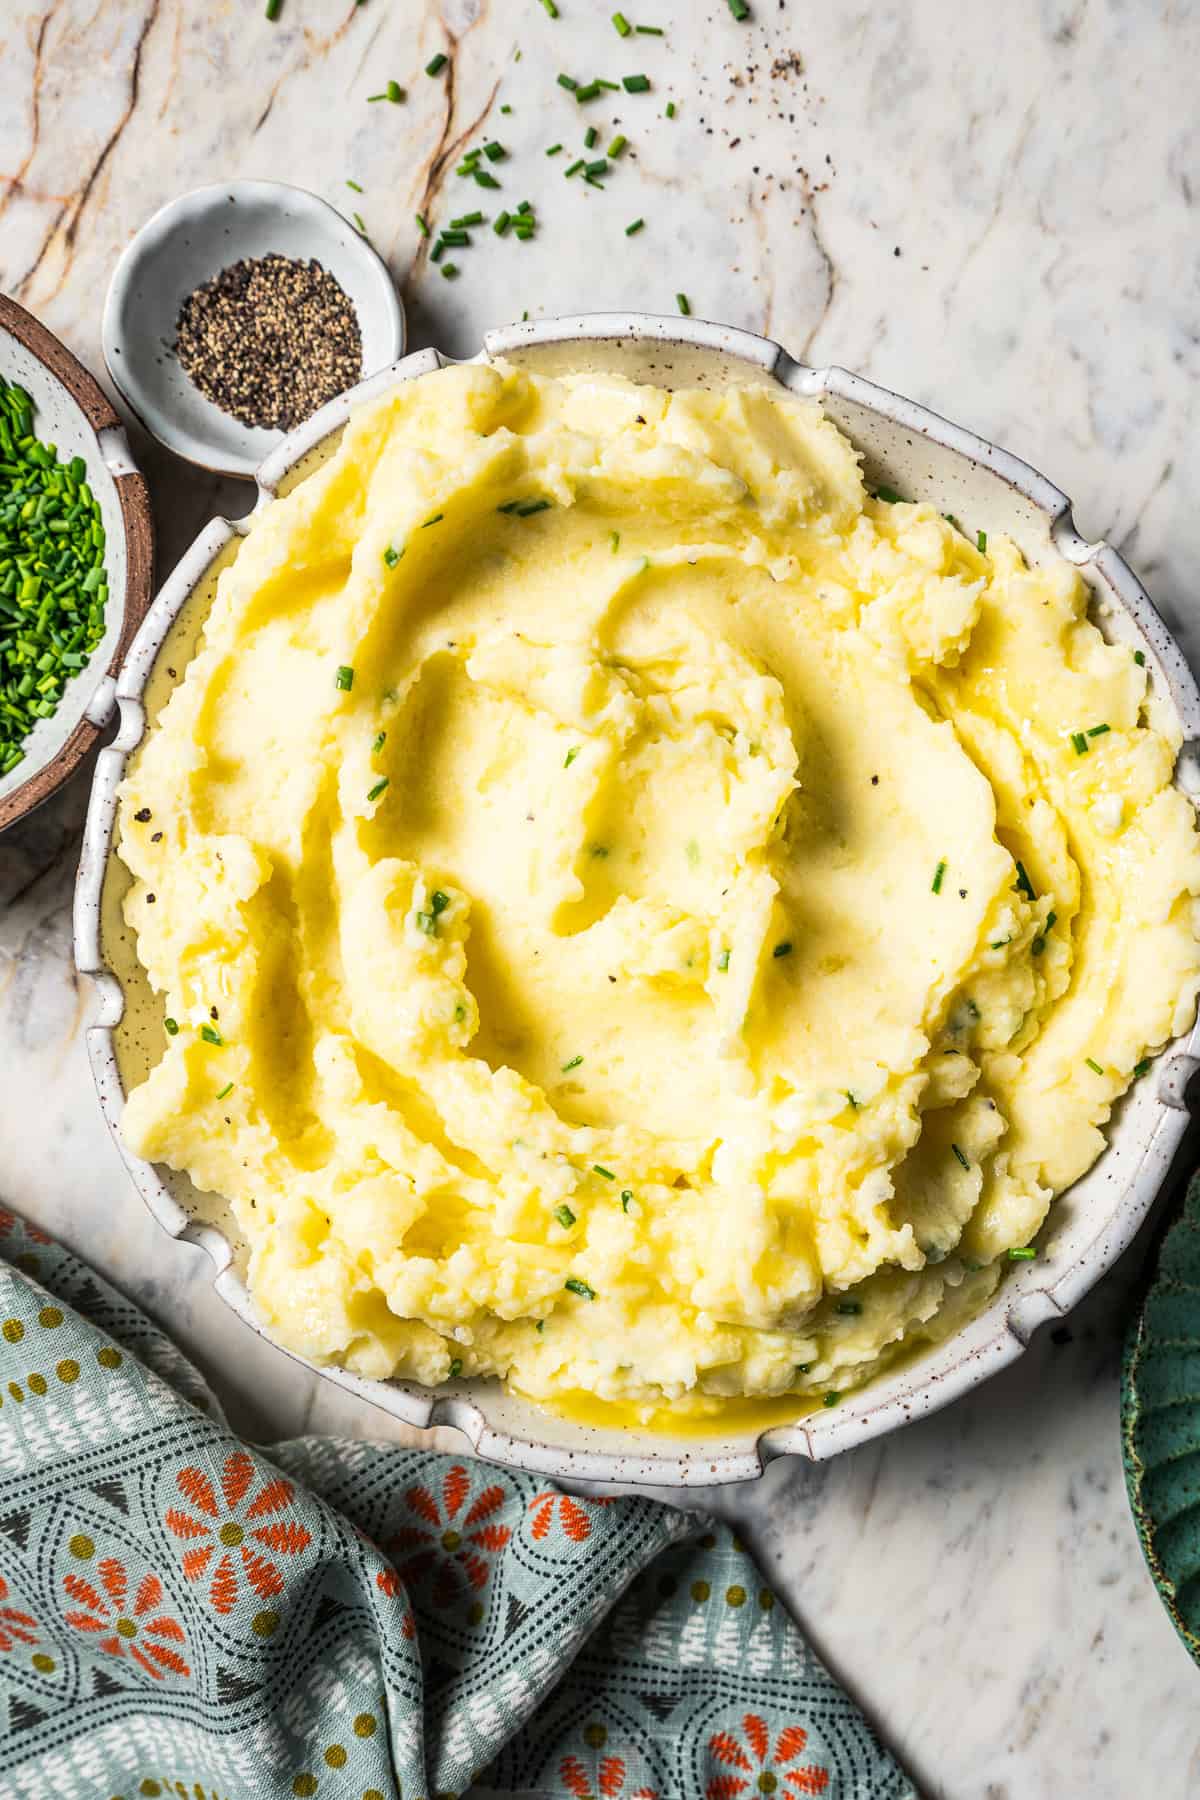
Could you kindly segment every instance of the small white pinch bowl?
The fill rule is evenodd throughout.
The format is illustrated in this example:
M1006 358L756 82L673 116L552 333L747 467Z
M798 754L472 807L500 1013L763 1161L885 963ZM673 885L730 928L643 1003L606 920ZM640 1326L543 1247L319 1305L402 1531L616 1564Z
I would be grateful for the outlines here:
M562 1480L697 1488L755 1477L781 1453L824 1459L930 1413L975 1387L1019 1356L1039 1326L1062 1318L1112 1266L1150 1211L1185 1132L1200 1043L1200 1025L1164 1049L1113 1113L1107 1148L1091 1170L1055 1201L1040 1237L1038 1259L1013 1264L987 1308L958 1333L826 1409L767 1427L732 1422L703 1435L588 1426L557 1417L493 1382L457 1380L432 1390L410 1382L368 1379L330 1365L316 1372L414 1426L452 1425L486 1458ZM839 368L811 369L759 336L692 318L599 314L516 325L488 333L477 361L506 360L545 374L609 371L668 387L766 385L816 399L863 454L866 479L958 516L965 528L1008 533L1033 565L1061 558L1077 567L1092 592L1091 616L1107 637L1142 652L1150 681L1149 713L1182 736L1175 783L1193 799L1200 790L1200 694L1180 652L1137 579L1113 548L1078 536L1067 497L1028 465L921 407ZM208 524L163 587L138 635L117 685L121 728L96 769L75 900L75 956L80 972L94 978L98 1003L87 1041L102 1107L116 1134L125 1095L162 1053L162 1002L150 989L121 910L131 879L114 846L117 790L127 764L185 670L202 632L219 572L238 556L246 523L217 519ZM226 1202L130 1152L116 1138L139 1191L168 1233L203 1247L215 1262L217 1290L246 1324L271 1337L246 1287L246 1247ZM408 358L329 404L285 440L258 471L258 511L275 503L333 449L353 407L450 362L431 348Z
M275 253L299 260L315 259L338 281L354 307L362 336L362 377L371 376L403 356L406 339L405 312L387 268L367 239L331 205L307 190L274 181L240 180L201 187L165 205L141 228L119 258L109 286L102 321L102 349L109 374L125 402L150 434L179 457L217 473L250 478L282 440L282 432L246 426L210 401L191 382L173 351L177 321L182 303L196 287L238 261Z

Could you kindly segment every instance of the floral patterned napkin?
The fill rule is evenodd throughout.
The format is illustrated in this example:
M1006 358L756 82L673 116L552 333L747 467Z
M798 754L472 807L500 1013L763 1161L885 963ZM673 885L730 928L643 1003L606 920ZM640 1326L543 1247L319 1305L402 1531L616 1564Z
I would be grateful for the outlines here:
M9 1213L0 1212L0 1794L23 1800L285 1800L443 1800L460 1794L661 1800L820 1795L830 1800L916 1800L916 1791L812 1653L730 1532L647 1499L580 1500L529 1477L463 1459L355 1442L301 1439L259 1450L234 1438L203 1379L149 1320L67 1251Z

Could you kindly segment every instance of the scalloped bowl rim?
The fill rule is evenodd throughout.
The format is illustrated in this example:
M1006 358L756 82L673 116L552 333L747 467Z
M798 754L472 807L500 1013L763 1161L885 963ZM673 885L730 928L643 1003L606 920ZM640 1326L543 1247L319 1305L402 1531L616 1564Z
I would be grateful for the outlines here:
M257 470L257 506L245 521L213 520L203 529L160 590L131 648L114 690L121 728L96 767L75 897L74 930L76 967L94 980L98 1007L86 1037L100 1101L135 1185L165 1231L205 1249L215 1265L215 1289L244 1322L310 1370L412 1426L456 1426L484 1458L561 1479L688 1488L755 1478L776 1455L797 1454L819 1461L947 1405L1019 1356L1037 1327L1068 1312L1119 1258L1153 1205L1188 1122L1188 1084L1200 1063L1200 1024L1161 1052L1134 1092L1153 1086L1126 1154L1137 1158L1107 1212L1096 1210L1094 1235L1049 1282L1044 1261L1017 1264L987 1308L960 1331L824 1411L781 1424L683 1443L636 1430L580 1431L528 1402L519 1431L491 1416L503 1391L495 1383L461 1382L430 1389L405 1381L366 1378L334 1365L319 1365L276 1343L234 1265L235 1249L221 1230L188 1214L169 1191L158 1169L129 1152L116 1129L124 1097L113 1036L126 1006L121 982L105 962L101 944L101 895L114 844L117 790L128 758L145 734L143 693L155 660L180 612L218 558L305 458L343 426L352 409L395 385L459 361L537 361L548 353L568 356L589 345L606 359L670 350L692 359L710 356L741 380L765 382L832 404L840 403L954 456L1002 482L1042 517L1051 547L1078 569L1132 625L1131 641L1142 647L1159 700L1175 718L1183 738L1174 779L1192 798L1200 789L1200 692L1176 643L1126 562L1105 542L1087 543L1074 529L1069 498L1030 465L915 403L837 367L814 369L797 362L778 344L749 332L696 319L637 314L594 314L524 323L488 332L475 359L453 359L432 348L411 355L339 396L285 438ZM1112 1146L1073 1190L1093 1177L1116 1152ZM620 1438L620 1448L593 1447L592 1440Z

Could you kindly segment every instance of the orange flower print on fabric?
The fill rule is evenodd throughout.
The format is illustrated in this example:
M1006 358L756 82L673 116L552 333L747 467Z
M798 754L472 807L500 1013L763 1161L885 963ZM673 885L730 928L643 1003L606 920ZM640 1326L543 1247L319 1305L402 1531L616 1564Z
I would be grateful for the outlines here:
M559 1765L560 1778L567 1793L581 1800L658 1800L655 1790L643 1786L633 1790L626 1789L626 1764L620 1756L607 1755L600 1758L594 1777L577 1757L569 1754Z
M406 1591L399 1575L394 1568L387 1568L377 1573L376 1584L380 1591L388 1598L406 1597ZM409 1641L416 1636L416 1621L411 1607L407 1607L401 1623L401 1636Z
M548 1537L556 1520L567 1537L574 1542L584 1542L590 1537L593 1527L592 1511L596 1508L614 1504L614 1499L593 1499L583 1503L565 1494L546 1493L537 1496L529 1503L530 1533L535 1541L542 1541Z
M112 1656L129 1657L156 1681L162 1679L165 1670L186 1677L192 1672L183 1655L171 1645L185 1646L185 1633L176 1619L161 1610L165 1590L159 1576L148 1572L133 1591L125 1564L115 1557L104 1557L97 1566L95 1583L72 1571L63 1578L64 1589L77 1608L64 1614L67 1624L93 1637L101 1650Z
M482 1590L490 1574L489 1558L502 1551L511 1538L510 1528L494 1520L508 1498L507 1490L497 1482L482 1489L464 1512L471 1490L471 1479L464 1465L455 1464L444 1473L439 1497L424 1484L412 1485L404 1495L405 1502L416 1523L401 1526L384 1546L396 1558L399 1578L410 1586L429 1576L434 1605L447 1605L468 1590Z
M206 1582L207 1597L215 1612L224 1615L234 1610L244 1580L261 1600L273 1599L283 1592L286 1579L275 1559L295 1557L311 1545L311 1532L296 1520L282 1517L294 1504L294 1484L279 1476L262 1478L252 1458L241 1449L225 1459L218 1486L201 1470L191 1465L177 1472L176 1483L190 1509L169 1508L163 1518L170 1532L191 1544L182 1557L182 1572L189 1582Z
M9 1590L7 1582L0 1575L0 1652L9 1652L19 1645L28 1645L37 1642L38 1635L36 1622L32 1616L15 1606L8 1604Z
M17 1222L15 1216L6 1209L0 1208L0 1238L9 1236L15 1228ZM50 1245L53 1240L44 1232L29 1223L25 1223L25 1231L30 1241L41 1246Z
M797 1724L780 1731L772 1751L770 1730L765 1718L749 1712L742 1720L741 1734L722 1730L709 1739L709 1756L729 1771L711 1776L705 1789L705 1800L734 1800L741 1795L820 1796L826 1792L830 1778L828 1770L812 1762L796 1765L807 1744L807 1732Z

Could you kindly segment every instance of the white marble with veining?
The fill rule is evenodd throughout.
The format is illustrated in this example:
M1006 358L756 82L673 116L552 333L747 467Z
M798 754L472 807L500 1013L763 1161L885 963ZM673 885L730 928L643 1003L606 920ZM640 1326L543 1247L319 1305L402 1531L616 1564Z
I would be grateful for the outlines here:
M1199 6L1192 0L825 0L753 0L755 22L737 26L723 0L622 0L631 19L667 27L667 38L617 38L608 0L560 0L557 21L531 0L288 0L273 27L258 0L3 0L0 16L0 286L32 308L98 373L100 304L115 257L147 215L181 190L226 176L287 178L361 213L405 293L413 343L470 353L486 327L514 317L606 308L672 309L681 290L698 314L767 332L813 363L839 362L916 398L1024 454L1075 497L1080 527L1122 547L1193 655L1200 655L1200 477L1196 446L1200 356ZM1068 1345L1041 1338L1018 1364L945 1413L821 1468L778 1463L760 1484L720 1495L822 1652L934 1800L1181 1800L1200 1793L1200 1678L1172 1633L1141 1562L1124 1494L1117 1433L1118 1347L1144 1243L1077 1313ZM94 1103L82 1036L88 1002L70 968L70 898L87 774L0 843L0 1195L69 1242L159 1318L212 1376L247 1431L400 1434L401 1428L314 1379L251 1336L212 1296L204 1257L163 1237L135 1197ZM453 284L429 266L411 219L420 208L439 221L488 199L453 177L453 161L485 129L511 146L504 195L534 201L543 225L529 246L482 236ZM188 470L134 437L155 494L163 572L215 509L243 510L248 490ZM607 142L618 120L632 147L603 194L566 181L547 144L576 145L592 119ZM648 72L653 94L609 96L583 112L553 79ZM390 76L409 89L404 106L366 104ZM453 81L421 73L437 49L452 55Z

